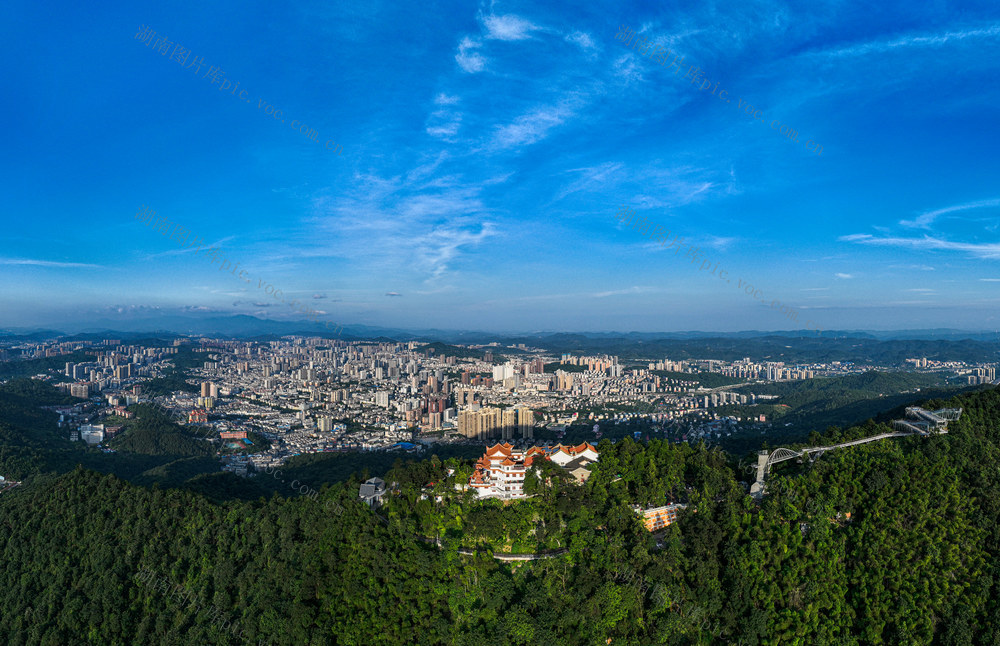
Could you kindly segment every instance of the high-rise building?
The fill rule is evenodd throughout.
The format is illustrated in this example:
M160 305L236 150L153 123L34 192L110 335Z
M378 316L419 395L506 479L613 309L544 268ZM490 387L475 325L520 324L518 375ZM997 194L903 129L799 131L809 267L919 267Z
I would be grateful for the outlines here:
M502 383L504 388L508 390L515 390L521 387L522 382L522 378L520 374L515 374L512 376L504 379Z
M514 376L515 370L512 364L509 362L499 366L494 366L492 371L494 382L501 382L504 380Z
M518 415L516 409L507 409L502 411L502 424L501 435L503 440L514 439L518 428Z
M479 418L478 411L462 410L458 414L458 430L460 434L469 439L478 438L479 429L478 424Z
M517 417L520 436L524 439L533 439L534 417L533 411L526 407L517 407Z
M459 416L459 433L468 438L483 440L489 439L499 434L502 421L502 413L500 409L492 407L488 407L476 411L472 410L460 411Z
M479 410L463 410L458 413L458 432L467 438L485 440L496 438L513 439L518 437L530 439L533 435L534 420L532 411L526 407L519 407L515 409L501 409L493 407L487 407Z

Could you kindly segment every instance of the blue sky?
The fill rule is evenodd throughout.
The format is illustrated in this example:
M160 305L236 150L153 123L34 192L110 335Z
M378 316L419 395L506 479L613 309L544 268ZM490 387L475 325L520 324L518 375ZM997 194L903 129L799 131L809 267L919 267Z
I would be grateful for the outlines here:
M84 4L12 1L0 8L4 78L0 259L0 325L19 326L179 312L251 314L274 319L301 318L257 287L262 280L342 323L496 330L686 330L801 329L807 319L817 328L1000 328L1000 73L1000 7L994 2L951 4L773 3L615 3L439 2ZM156 233L133 218L143 204L209 242L249 272L250 284L220 271L202 254ZM614 215L623 203L691 244L679 255L618 223ZM616 36L622 24L684 59L680 73L628 48ZM135 37L144 24L172 42L165 56ZM732 100L728 103L686 78L691 65ZM201 71L170 59L177 44L202 60ZM801 312L794 322L766 306L775 298ZM703 258L727 271L732 284L699 270ZM800 133L798 144L770 127L775 119ZM318 132L318 142L290 127L293 118ZM764 304L736 286L747 281ZM205 76L210 67L222 68L218 83ZM821 155L806 148L805 139L822 145ZM752 103L760 121L737 107Z

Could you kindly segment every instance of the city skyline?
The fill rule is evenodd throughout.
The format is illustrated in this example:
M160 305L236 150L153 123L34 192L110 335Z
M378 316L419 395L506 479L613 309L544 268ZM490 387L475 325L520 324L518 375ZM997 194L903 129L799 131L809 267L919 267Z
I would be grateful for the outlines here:
M54 327L156 316L250 316L279 321L304 319L264 289L270 285L336 325L513 331L801 330L810 319L821 329L996 329L1000 283L1000 200L995 113L1000 12L988 5L957 12L899 5L868 14L843 5L802 10L769 1L727 9L688 4L656 12L636 3L562 9L518 3L449 3L429 14L398 6L298 7L237 13L238 5L87 9L61 2L55 19L19 1L2 8L10 99L0 109L10 125L1 197L8 213L0 253L7 288L0 300L0 327ZM245 284L134 218L144 204L242 264L253 280ZM622 204L684 239L685 249L671 250L615 219ZM660 63L615 37L623 27L684 59L683 68ZM802 134L798 145L768 126L774 118ZM706 257L729 273L732 285L700 269ZM768 306L775 299L801 312L795 321ZM728 92L731 105L703 85L704 77ZM802 144L808 139L823 144L819 156Z

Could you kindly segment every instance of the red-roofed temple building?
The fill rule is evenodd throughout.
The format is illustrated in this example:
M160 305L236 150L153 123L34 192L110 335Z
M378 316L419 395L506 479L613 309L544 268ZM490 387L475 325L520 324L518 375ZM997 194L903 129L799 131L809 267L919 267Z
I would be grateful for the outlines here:
M483 498L494 497L505 499L519 499L525 497L523 488L526 471L538 459L548 459L565 468L580 482L585 481L591 472L585 467L598 459L598 452L594 446L586 443L576 446L532 447L525 451L515 450L511 444L505 443L488 447L484 456L477 461L469 485Z

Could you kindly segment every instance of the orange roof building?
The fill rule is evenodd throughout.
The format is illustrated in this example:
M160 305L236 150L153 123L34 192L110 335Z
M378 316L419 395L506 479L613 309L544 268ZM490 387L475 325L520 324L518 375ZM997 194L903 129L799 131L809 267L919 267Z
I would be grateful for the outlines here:
M677 502L665 506L649 509L635 508L635 511L643 517L643 521L645 526L648 531L653 532L666 527L676 521L679 510L684 509L688 506Z
M576 446L557 445L548 457L554 462L562 466L578 458L583 457L590 461L596 461L598 457L598 452L594 446L586 442Z
M475 464L475 469L470 479L469 485L481 497L495 497L503 499L524 499L523 483L527 468L531 467L536 459L549 459L563 467L572 463L574 476L581 482L586 480L585 466L598 459L598 453L595 447L587 443L575 446L538 447L534 446L524 451L516 450L510 443L497 444L487 448L486 452Z

